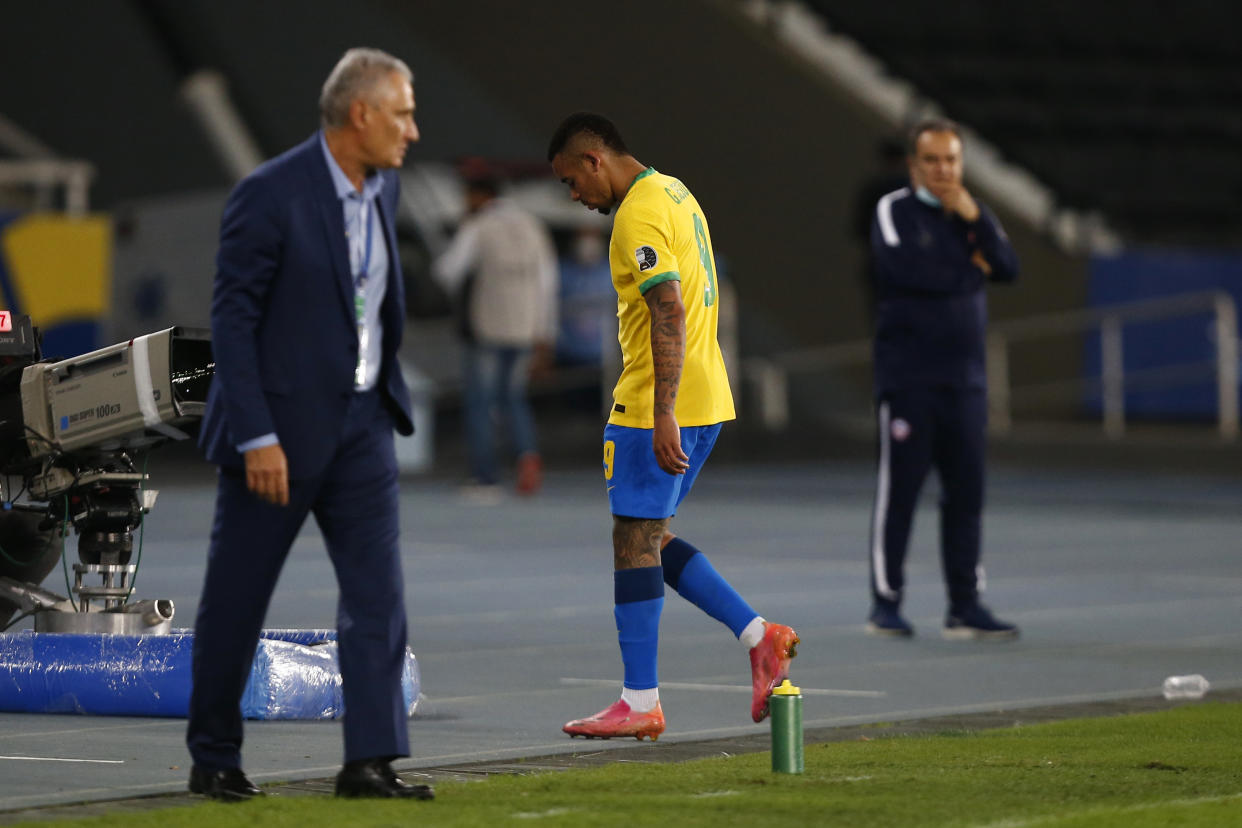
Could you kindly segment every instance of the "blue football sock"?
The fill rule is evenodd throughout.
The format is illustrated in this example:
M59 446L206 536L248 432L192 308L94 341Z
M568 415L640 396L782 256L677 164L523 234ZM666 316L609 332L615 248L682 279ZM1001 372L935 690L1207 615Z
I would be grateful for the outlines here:
M665 546L662 553L662 560L665 582L683 597L690 601L709 615L727 626L735 636L740 636L745 627L758 615L750 606L712 566L704 554L677 536Z
M614 571L615 616L624 669L624 687L639 690L658 687L657 667L659 622L664 600L663 567L655 566Z

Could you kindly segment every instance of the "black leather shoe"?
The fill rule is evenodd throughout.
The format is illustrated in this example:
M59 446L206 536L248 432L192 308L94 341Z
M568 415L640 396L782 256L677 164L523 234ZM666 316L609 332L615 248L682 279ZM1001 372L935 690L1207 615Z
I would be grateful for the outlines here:
M434 799L434 791L430 785L412 785L401 780L391 767L389 761L380 758L348 762L336 777L335 796L354 798L411 798L423 800Z
M194 765L189 778L189 789L191 793L201 794L213 799L226 802L238 802L264 795L263 791L253 784L240 769L213 770Z

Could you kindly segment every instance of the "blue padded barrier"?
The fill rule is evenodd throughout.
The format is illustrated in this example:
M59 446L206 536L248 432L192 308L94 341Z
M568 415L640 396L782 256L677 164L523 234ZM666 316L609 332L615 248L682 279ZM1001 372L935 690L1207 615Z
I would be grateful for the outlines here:
M167 635L117 635L38 633L0 634L0 711L110 715L184 717L188 711L192 633L179 630ZM337 719L344 713L334 630L265 630L260 641L242 703L243 716L253 719ZM413 715L418 701L420 680L416 657L407 649L402 684L408 715Z

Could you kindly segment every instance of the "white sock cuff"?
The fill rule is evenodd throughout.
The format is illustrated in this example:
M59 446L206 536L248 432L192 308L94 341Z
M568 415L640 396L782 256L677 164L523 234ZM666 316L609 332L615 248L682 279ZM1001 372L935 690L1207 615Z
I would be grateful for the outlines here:
M659 702L659 687L646 689L634 689L623 687L621 695L621 699L627 703L632 711L640 713L647 712L655 708Z
M765 619L761 616L757 616L748 623L739 636L739 640L743 645L748 650L758 645L763 639L765 628Z

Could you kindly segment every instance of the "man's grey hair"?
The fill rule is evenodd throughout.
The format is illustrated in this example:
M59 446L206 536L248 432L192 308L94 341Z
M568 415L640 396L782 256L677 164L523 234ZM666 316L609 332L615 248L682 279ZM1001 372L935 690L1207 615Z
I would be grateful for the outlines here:
M909 131L907 135L906 147L907 155L913 159L917 154L917 148L918 140L922 134L929 132L944 132L951 133L964 143L961 133L961 128L957 123L949 119L941 117L931 117L919 121Z
M379 81L394 72L400 73L407 81L413 82L413 74L405 62L381 50L370 48L354 48L347 51L338 62L324 83L320 99L321 125L327 129L341 128L348 122L350 104L356 99L370 100L372 91Z

